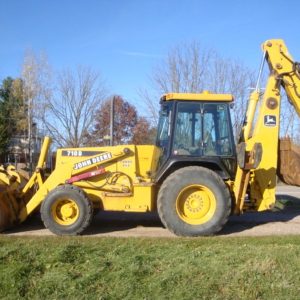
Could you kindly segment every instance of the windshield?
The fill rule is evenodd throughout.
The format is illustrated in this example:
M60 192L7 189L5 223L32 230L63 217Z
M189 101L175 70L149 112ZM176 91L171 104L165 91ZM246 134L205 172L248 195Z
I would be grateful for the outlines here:
M203 103L185 102L183 103L178 103L175 121L175 129L172 154L174 155L197 156L228 156L232 155L232 148L231 137L229 128L228 105L220 103Z
M171 123L171 110L172 106L168 103L164 103L161 108L161 110L159 116L156 145L162 149L162 156L160 160L160 164L164 161L167 156L169 145L171 130L170 121Z

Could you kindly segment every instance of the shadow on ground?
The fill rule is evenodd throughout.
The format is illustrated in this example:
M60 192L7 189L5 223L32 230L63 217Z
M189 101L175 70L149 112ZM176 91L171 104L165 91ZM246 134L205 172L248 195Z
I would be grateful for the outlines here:
M117 231L124 231L132 229L139 227L152 228L163 228L162 224L157 213L140 213L118 212L99 212L95 217L91 225L85 232L86 235L91 235L96 234L107 233Z
M241 215L237 216L231 216L227 224L219 234L223 235L236 233L251 229L259 225L271 223L275 223L288 222L300 215L300 199L289 195L281 194L276 196L276 203L274 208L272 211L252 212L247 212Z
M300 216L300 199L289 195L277 195L276 205L273 211L261 212L249 212L239 216L231 216L227 224L219 234L222 235L227 235L244 231L253 228L262 224L281 222L288 222L298 216ZM164 232L166 231L161 222L157 213L136 213L114 212L100 212L95 216L91 225L84 233L84 235L106 234L116 232L123 232L142 227L150 231L153 229L163 232L158 236L165 236ZM15 228L9 230L5 233L12 234L25 234L29 232L34 235L44 235L48 232L45 228L38 214L30 218L25 222ZM147 236L147 231L144 235Z

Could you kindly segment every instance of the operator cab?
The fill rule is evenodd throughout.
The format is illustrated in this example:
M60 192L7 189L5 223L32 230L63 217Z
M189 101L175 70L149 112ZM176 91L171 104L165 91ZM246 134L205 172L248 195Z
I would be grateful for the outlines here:
M226 94L212 94L206 91L200 94L192 94L174 93L164 95L161 99L161 106L156 145L162 149L159 169L156 178L158 181L171 168L177 168L178 164L182 165L197 164L216 170L224 178L233 178L235 171L236 160L235 149L229 107L233 100L233 96Z

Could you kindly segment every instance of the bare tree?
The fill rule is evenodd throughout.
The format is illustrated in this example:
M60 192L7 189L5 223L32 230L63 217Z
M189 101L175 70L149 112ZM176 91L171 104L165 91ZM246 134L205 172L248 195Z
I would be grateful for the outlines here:
M165 93L176 92L184 92L199 93L205 90L209 90L215 93L232 93L235 97L235 105L232 111L232 116L235 135L238 134L240 126L246 107L246 102L249 95L249 88L254 86L254 72L236 60L226 59L217 54L215 50L202 48L197 42L178 46L170 50L165 60L160 63L151 76L151 80L154 93L147 91L142 91L141 96L145 101L149 114L154 122L157 122L159 106L157 100L159 96Z
M47 99L51 97L52 91L52 71L45 53L36 54L31 50L27 50L25 54L23 63L22 67L21 76L22 83L23 95L27 103L28 111L28 115L35 119L40 119L43 112L44 104Z
M247 67L242 63L236 60L229 59L225 59L219 55L215 54L212 61L210 65L210 71L206 79L206 85L210 91L217 93L229 93L233 95L235 99L233 109L232 108L231 113L233 123L234 135L237 139L240 132L247 106L247 102L251 91L255 84L255 72Z
M281 95L280 118L280 137L287 137L291 138L293 142L300 145L300 141L299 128L300 127L299 118L295 109L293 105L289 100L284 89L282 87L281 90ZM269 70L266 66L265 66L262 77L261 85L262 87L266 86L270 71ZM264 89L262 89L263 93Z
M193 42L189 45L177 46L169 51L166 61L158 66L152 77L152 80L159 90L165 93L170 92L200 92L203 88L205 83L203 77L208 71L209 62L214 53L213 51L204 49L202 50L197 42Z
M165 60L162 61L154 70L150 78L152 85L152 89L155 93L151 93L147 90L141 90L140 94L146 105L149 115L148 117L152 119L152 122L156 124L158 119L158 99L163 94L171 92L191 92L196 93L202 91L205 85L204 75L208 73L209 62L211 61L211 57L214 55L214 51L200 48L199 44L193 41L192 43L183 45L176 46L170 50Z
M34 125L36 125L41 118L44 110L44 101L48 98L51 91L50 85L51 71L47 59L46 55L42 53L37 56L32 50L28 50L25 54L21 72L22 90L23 95L26 107L27 121L28 160L30 170L32 170L33 158L33 136L36 135L36 132L34 134ZM37 131L36 126L35 129Z
M290 137L295 143L300 144L300 137L297 129L299 128L299 119L297 115L297 113L294 107L289 101L287 96L283 90L282 92L281 108L280 119L280 135L283 137Z
M90 130L95 119L95 115L105 97L105 85L99 74L88 67L78 67L75 72L68 70L64 71L59 74L56 87L52 97L46 102L43 118L44 123L48 131L58 146L79 147L84 144L85 138Z

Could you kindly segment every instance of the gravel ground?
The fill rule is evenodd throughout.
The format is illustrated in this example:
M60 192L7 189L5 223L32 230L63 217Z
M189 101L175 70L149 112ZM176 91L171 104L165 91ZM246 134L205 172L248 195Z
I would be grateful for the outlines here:
M234 216L230 217L229 221L224 228L219 234L221 236L257 236L280 235L295 235L300 234L300 188L296 187L279 185L277 188L277 199L288 199L292 204L280 210L272 212L264 212L246 213L240 216ZM139 237L176 237L163 227L156 213L141 214L133 213L112 213L102 212L95 216L93 223L84 235L89 236ZM50 231L45 229L39 218L35 217L22 224L16 228L3 233L3 235L22 236L41 236L53 235Z

